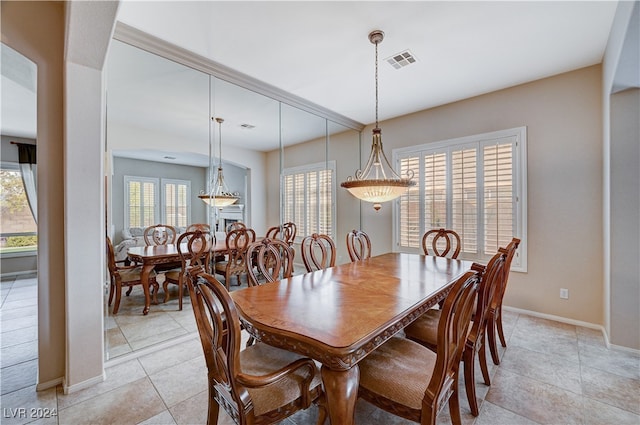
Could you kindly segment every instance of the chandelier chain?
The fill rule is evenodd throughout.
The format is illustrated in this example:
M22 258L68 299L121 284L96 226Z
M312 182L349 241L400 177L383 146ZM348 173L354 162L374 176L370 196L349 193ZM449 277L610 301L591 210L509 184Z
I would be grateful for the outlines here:
M375 116L376 128L378 128L378 46L379 42L377 40L375 43Z

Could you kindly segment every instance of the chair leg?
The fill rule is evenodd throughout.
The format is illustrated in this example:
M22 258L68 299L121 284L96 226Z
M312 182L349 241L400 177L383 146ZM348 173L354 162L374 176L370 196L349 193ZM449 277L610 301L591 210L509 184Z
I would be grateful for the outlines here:
M165 278L165 280L163 283L163 290L165 294L164 297L163 303L169 302L170 296L168 288L169 281Z
M120 303L121 299L122 286L121 285L116 283L116 287L115 296L114 306L112 312L114 315L118 313Z
M111 306L112 303L115 290L115 284L112 282L110 282L109 297L108 301L108 305Z
M490 386L491 384L490 380L490 376L488 368L486 352L486 336L483 332L482 338L481 345L479 349L479 361L484 381L485 385Z
M219 411L219 406L218 402L214 399L214 390L212 385L210 382L209 387L209 391L208 412L207 425L217 425L218 421Z
M474 416L478 416L479 412L475 388L475 349L471 346L465 346L463 357L464 373L465 387L470 409L473 415Z
M501 343L502 346L506 348L506 341L503 329L502 320L502 314L501 307L500 305L497 309L496 322L498 333Z
M495 365L499 365L500 361L497 347L496 334L496 326L495 317L493 312L489 312L487 322L487 330L489 346L490 351L493 362Z
M183 277L181 274L179 277L178 286L179 306L179 311L182 311L183 307L183 298L182 300L183 294Z
M452 393L449 399L449 408L451 420L453 425L461 425L461 419L459 402L458 389L458 373L456 373L455 381L452 385Z

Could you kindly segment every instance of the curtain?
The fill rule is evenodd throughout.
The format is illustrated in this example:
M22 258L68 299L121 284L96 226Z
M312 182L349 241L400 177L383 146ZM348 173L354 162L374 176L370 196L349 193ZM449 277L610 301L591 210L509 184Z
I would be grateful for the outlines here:
M26 195L34 220L37 225L37 178L36 155L36 145L16 143L18 147L19 159L19 164L23 183Z

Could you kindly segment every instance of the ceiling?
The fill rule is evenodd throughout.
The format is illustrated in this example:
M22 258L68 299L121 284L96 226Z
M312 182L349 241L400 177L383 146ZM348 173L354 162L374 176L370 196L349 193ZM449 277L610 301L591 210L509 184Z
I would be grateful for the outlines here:
M617 3L613 1L492 2L380 1L279 2L211 1L180 2L168 1L122 2L118 12L118 20L364 124L374 123L374 47L367 38L370 30L381 29L387 34L379 47L379 119L386 119L490 92L599 63L603 58ZM396 70L383 60L408 49L418 59L413 65Z
M120 3L117 17L119 21L324 108L363 124L375 122L374 47L367 38L370 31L377 29L385 31L385 39L379 46L379 118L384 120L596 64L602 61L617 5L617 1L551 1L515 2L359 1L300 2L246 1L125 1ZM8 68L3 50L2 79L2 130L10 128L14 136L35 137L35 119L19 120L17 116L35 116L35 100L13 102L12 98L34 94L5 72ZM418 61L406 67L395 69L385 60L408 49ZM138 105L141 111L153 111L157 100L151 99L148 105ZM268 150L272 147L258 146L258 150ZM17 109L6 105L21 105Z

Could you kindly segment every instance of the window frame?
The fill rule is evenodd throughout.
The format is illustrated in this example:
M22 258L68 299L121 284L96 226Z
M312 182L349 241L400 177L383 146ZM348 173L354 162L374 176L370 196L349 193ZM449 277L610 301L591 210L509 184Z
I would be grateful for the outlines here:
M187 227L191 222L191 181L189 180L172 179L166 178L161 178L160 182L161 190L160 200L161 206L161 222L175 227ZM176 223L169 223L167 217L167 211L166 186L172 184L178 186L182 185L186 186L186 223L184 226L180 226ZM180 208L179 204L176 208Z
M160 215L159 208L161 204L159 190L160 192L160 179L152 177L133 176L125 175L124 178L124 215L123 228L140 227L148 227L141 223L137 223L134 227L130 225L130 196L129 185L131 182L152 183L154 187L154 208L153 212L154 218L154 224L160 223L159 219Z
M36 244L35 248L27 250L16 252L4 252L0 253L0 258L8 258L29 257L38 255L38 247ZM20 166L18 162L8 161L0 161L0 169L9 171L13 171L21 173ZM2 233L2 235L18 236L29 236L34 235L38 238L38 224L36 223L36 231L34 232L7 233ZM26 192L25 195L26 198Z
M480 158L480 152L486 146L490 145L500 139L513 138L512 147L512 198L514 227L513 236L519 238L521 242L512 263L512 271L527 272L527 126L522 126L509 129L501 130L396 149L392 151L393 165L400 170L401 160L414 156L418 156L419 171L416 175L419 189L419 205L424 206L425 191L424 184L424 157L429 154L446 153L447 168L445 177L447 182L446 198L447 202L447 227L452 219L451 210L452 206L451 167L451 152L473 147L477 149L476 158ZM478 222L477 232L479 236L484 228L484 213L486 209L484 202L484 155L476 170L477 182L477 200L478 210L476 214ZM395 252L403 252L422 253L421 245L415 248L409 247L400 247L400 205L402 197L393 201L392 215L393 227L393 244ZM460 258L486 263L491 256L482 254L483 248L479 244L477 257L461 253ZM420 207L419 212L420 239L425 232L424 207ZM478 242L484 239L480 238Z
M282 198L281 202L282 206L282 217L283 221L291 221L285 215L287 209L285 205L287 200L285 189L285 179L289 176L303 175L306 183L306 175L311 172L315 172L317 189L319 189L321 180L320 177L320 172L329 170L331 175L331 209L330 207L331 221L330 226L331 232L330 237L335 238L336 232L336 225L337 219L336 214L337 210L336 205L336 160L330 160L324 162L303 165L294 167L284 168L281 175L281 188ZM308 193L305 189L304 194L305 199L303 216L305 225L304 227L300 226L297 217L294 221L298 227L298 231L296 237L296 242L300 242L305 236L306 224L308 221L307 211L309 206ZM319 229L320 213L322 203L321 194L321 190L316 190L316 202L318 225ZM296 214L295 201L293 203L294 215Z

